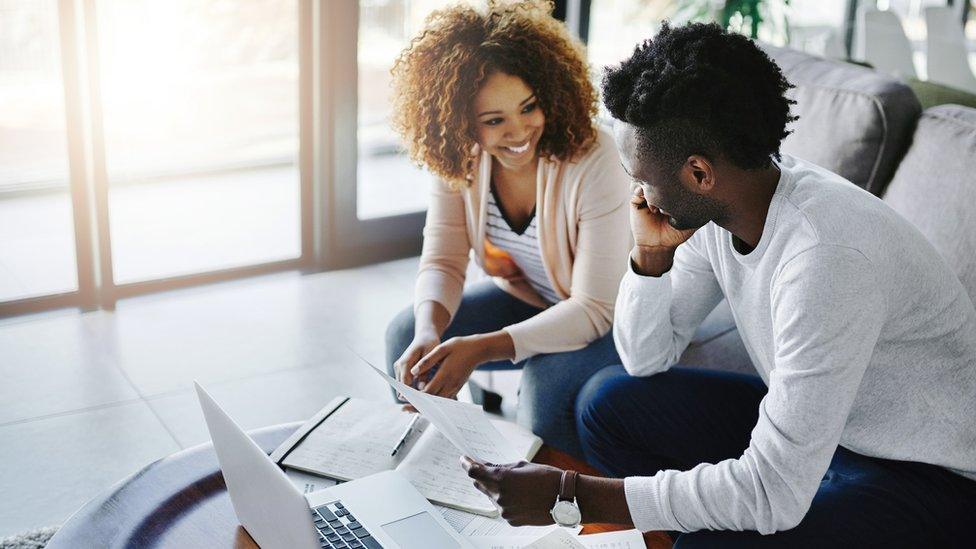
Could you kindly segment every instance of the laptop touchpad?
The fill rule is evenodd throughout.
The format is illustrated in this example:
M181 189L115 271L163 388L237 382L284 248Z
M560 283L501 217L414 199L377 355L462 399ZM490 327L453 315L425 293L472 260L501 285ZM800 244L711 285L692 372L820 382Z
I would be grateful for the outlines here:
M453 549L457 547L457 543L442 526L437 522L425 511L418 514L383 525L385 531L402 549L438 549L442 548Z

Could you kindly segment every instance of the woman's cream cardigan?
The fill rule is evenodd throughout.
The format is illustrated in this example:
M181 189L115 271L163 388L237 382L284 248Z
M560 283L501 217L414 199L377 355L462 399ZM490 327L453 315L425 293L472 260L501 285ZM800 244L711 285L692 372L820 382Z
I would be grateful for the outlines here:
M536 354L577 350L606 334L612 326L614 302L632 244L628 218L630 180L622 168L612 137L600 130L596 143L579 159L570 163L541 158L538 166L536 208L539 245L544 266L553 288L562 300L529 319L504 328L514 341L515 363ZM465 189L454 191L441 181L434 184L426 220L423 248L415 291L415 306L427 301L434 301L444 306L453 317L460 304L470 251L479 266L483 266L487 194L490 188L491 159L487 152L481 152L474 181ZM493 279L500 288L530 304L545 308L545 303L525 281L513 283L497 277Z

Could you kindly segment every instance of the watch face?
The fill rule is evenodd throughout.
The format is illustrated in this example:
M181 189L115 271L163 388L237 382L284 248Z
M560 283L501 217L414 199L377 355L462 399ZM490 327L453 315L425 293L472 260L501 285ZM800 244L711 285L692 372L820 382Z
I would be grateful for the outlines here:
M551 512L554 520L559 524L565 526L575 526L579 524L581 519L581 515L577 506L574 502L561 500L556 503Z

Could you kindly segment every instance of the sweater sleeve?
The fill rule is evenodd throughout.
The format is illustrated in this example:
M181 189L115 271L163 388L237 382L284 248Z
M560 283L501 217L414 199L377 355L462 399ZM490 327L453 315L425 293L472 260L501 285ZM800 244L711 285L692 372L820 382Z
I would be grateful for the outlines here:
M617 301L617 314L614 330L616 348L627 373L636 376L648 376L664 371L677 362L693 336L695 330L722 299L723 294L708 259L698 250L707 228L699 230L688 242L678 247L671 270L660 277L640 276L630 267L622 282Z
M578 213L576 250L573 264L569 297L528 319L504 328L512 338L516 352L513 363L537 354L573 351L584 347L609 331L613 321L615 300L631 244L627 207L630 194L629 179L621 166L614 148L604 145L579 174L582 179L576 207Z
M701 464L688 471L665 470L651 477L625 478L625 493L634 523L640 530L753 530L766 534L795 527L804 518L839 442L847 417L884 322L885 306L871 262L857 251L840 246L819 246L799 254L785 264L771 282L771 312L774 329L774 366L769 375L768 392L759 405L759 418L751 434L750 444L741 457L712 464Z
M423 235L424 239L415 287L414 309L425 301L434 301L444 306L448 311L452 318L460 305L470 252L470 245L468 237L464 202L461 193L450 189L444 182L438 181L433 184Z

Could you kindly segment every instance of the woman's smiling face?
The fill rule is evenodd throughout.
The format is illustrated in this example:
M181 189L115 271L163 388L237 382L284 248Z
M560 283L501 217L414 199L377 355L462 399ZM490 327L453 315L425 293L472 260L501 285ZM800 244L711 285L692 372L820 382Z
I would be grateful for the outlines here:
M516 170L526 167L535 160L537 145L544 131L545 117L531 88L520 78L497 71L487 78L474 99L474 112L476 117L477 139L482 149L488 151L504 168Z

